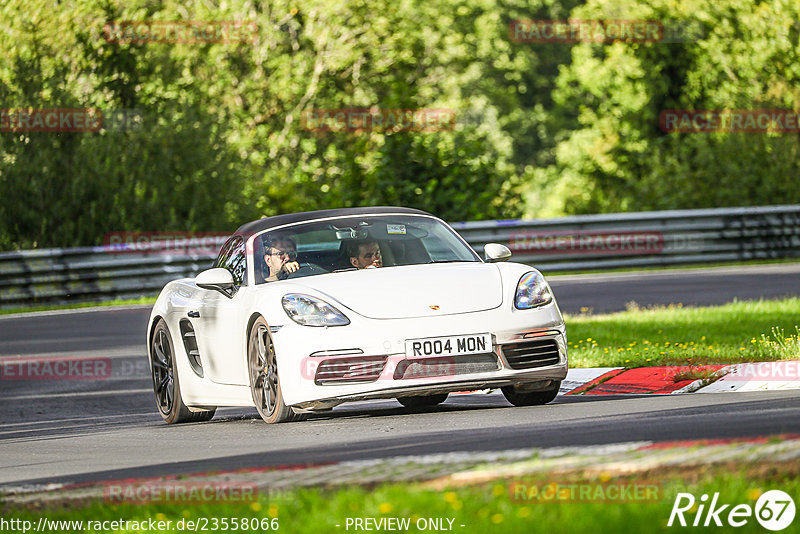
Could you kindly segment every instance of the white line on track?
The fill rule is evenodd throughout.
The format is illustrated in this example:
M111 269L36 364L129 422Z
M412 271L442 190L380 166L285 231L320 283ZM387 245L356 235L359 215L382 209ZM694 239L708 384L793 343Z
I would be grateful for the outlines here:
M81 308L67 309L52 310L33 312L24 312L0 315L0 320L8 319L41 317L70 314L76 314L100 312L109 312L129 310L148 309L152 308L153 304L136 304L132 305L108 306L97 306Z
M792 263L788 264L749 265L726 267L715 267L683 269L669 269L653 271L637 271L614 273L580 274L574 275L552 275L547 277L549 281L558 282L562 281L567 282L590 283L607 281L662 277L673 278L681 276L692 277L726 275L773 274L795 274L800 273L800 263Z
M108 421L108 422L97 421L99 422L80 424L74 424L58 426L57 425L33 429L21 429L5 431L0 431L1 436L17 434L27 432L54 432L73 431L77 429L97 429L111 425L118 425L121 423ZM58 434L56 435L36 435L36 439L57 439L62 437L66 437L70 434ZM4 438L4 443L20 443L31 438ZM156 417L150 422L157 422L161 420ZM98 433L103 430L97 430ZM136 424L142 423L138 421Z
M143 412L141 413L135 413L119 415L107 415L92 417L80 417L51 420L32 421L16 423L3 423L3 429L14 427L17 427L35 425L42 425L56 423L63 423L71 421L81 421L102 420L123 418L127 418L152 415L155 412Z
M106 391L79 392L67 393L59 393L51 394L51 393L32 395L8 396L0 397L0 402L5 402L15 400L37 400L57 398L68 398L88 396L104 396L126 394L132 394L151 393L152 389L148 388L146 389L116 390Z

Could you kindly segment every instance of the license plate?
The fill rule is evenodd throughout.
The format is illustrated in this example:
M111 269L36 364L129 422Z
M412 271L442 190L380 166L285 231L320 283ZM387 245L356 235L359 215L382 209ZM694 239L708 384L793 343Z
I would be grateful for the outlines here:
M492 341L491 334L488 333L478 334L414 339L405 341L406 357L447 356L464 355L486 353L492 351Z

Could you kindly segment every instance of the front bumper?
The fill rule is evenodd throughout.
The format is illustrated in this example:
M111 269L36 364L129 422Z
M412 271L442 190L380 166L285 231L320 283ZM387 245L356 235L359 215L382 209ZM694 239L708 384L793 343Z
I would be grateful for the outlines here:
M352 324L342 327L316 328L299 326L288 319L281 325L275 325L273 336L278 357L279 373L285 403L299 409L325 409L349 401L419 395L524 385L532 388L565 378L567 371L567 343L565 326L556 303L531 310L509 310L504 307L487 311L425 318L378 320L349 315ZM425 365L417 365L424 357L406 357L405 340L412 339L486 333L492 334L492 348L486 353L494 356L496 364L488 368L484 357L482 366L470 368L469 356L451 356L445 367L427 366L438 371L403 376L402 369L414 366L424 369ZM319 381L321 363L360 359L372 362L373 373L366 380L363 376L347 381ZM521 368L519 362L510 364L504 345L548 342L553 346L553 357L535 367ZM374 368L377 361L383 361L382 367Z

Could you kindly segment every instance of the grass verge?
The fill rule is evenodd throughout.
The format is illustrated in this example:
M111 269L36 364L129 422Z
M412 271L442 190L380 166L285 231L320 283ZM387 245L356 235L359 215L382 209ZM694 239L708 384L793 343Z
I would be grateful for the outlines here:
M235 504L156 505L113 505L102 502L42 510L6 509L3 518L30 521L34 528L41 516L53 521L170 521L169 531L182 531L175 528L182 519L185 532L187 521L202 522L196 531L224 530L221 518L228 518L228 531L233 518L240 526L242 519L256 520L258 528L243 531L272 530L277 524L280 532L324 533L356 531L347 518L402 518L409 520L409 532L422 531L417 525L430 527L432 518L456 532L472 533L493 532L657 532L675 530L666 526L678 493L692 493L699 503L700 496L719 493L718 505L730 504L720 518L724 523L731 508L740 503L754 508L758 498L767 490L778 489L794 496L800 495L800 463L793 461L766 465L762 462L673 467L627 476L612 476L606 473L590 476L580 473L543 475L537 478L510 479L479 485L435 490L419 483L383 485L372 488L348 487L336 489L314 488L260 496L254 501ZM605 489L612 485L644 485L656 488L644 498L616 499ZM577 484L591 489L581 498L571 498L569 493L546 492L555 483L559 488ZM765 532L752 515L743 527L735 529L725 525L722 529L711 527L714 531ZM85 522L79 530L75 525L60 525L59 532L88 532ZM146 527L127 525L117 531L153 531ZM696 505L684 515L690 526L698 510ZM797 532L798 519L783 532ZM529 491L537 486L542 492Z
M98 302L87 302L56 305L46 305L25 307L0 309L0 315L7 315L12 314L59 310L78 309L94 307L105 307L129 305L142 304L151 304L155 303L157 297L142 297L131 299L120 299Z
M800 358L800 298L737 302L713 307L683 307L679 305L649 309L632 308L627 311L602 315L565 315L569 340L570 367L594 367L617 366L630 367L672 365L692 365L706 363L733 363L751 361L769 361Z

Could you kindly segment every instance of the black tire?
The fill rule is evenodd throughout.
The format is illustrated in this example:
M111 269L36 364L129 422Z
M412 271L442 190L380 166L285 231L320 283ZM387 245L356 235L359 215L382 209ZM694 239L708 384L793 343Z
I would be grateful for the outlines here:
M268 325L263 318L259 317L252 326L248 339L248 364L251 394L258 413L266 423L270 424L303 420L306 414L297 414L289 407L284 404L278 373L277 362L273 340Z
M444 402L448 398L448 393L433 395L425 396L410 396L397 398L398 402L407 408L419 408L435 406Z
M548 389L530 392L520 393L515 391L514 386L509 386L501 388L503 394L510 403L515 406L527 406L544 405L554 400L558 394L561 381L556 381Z
M207 421L214 417L215 408L194 411L185 405L181 396L179 376L175 364L175 352L171 336L165 321L160 319L153 332L150 349L151 371L157 408L164 421L170 424Z

